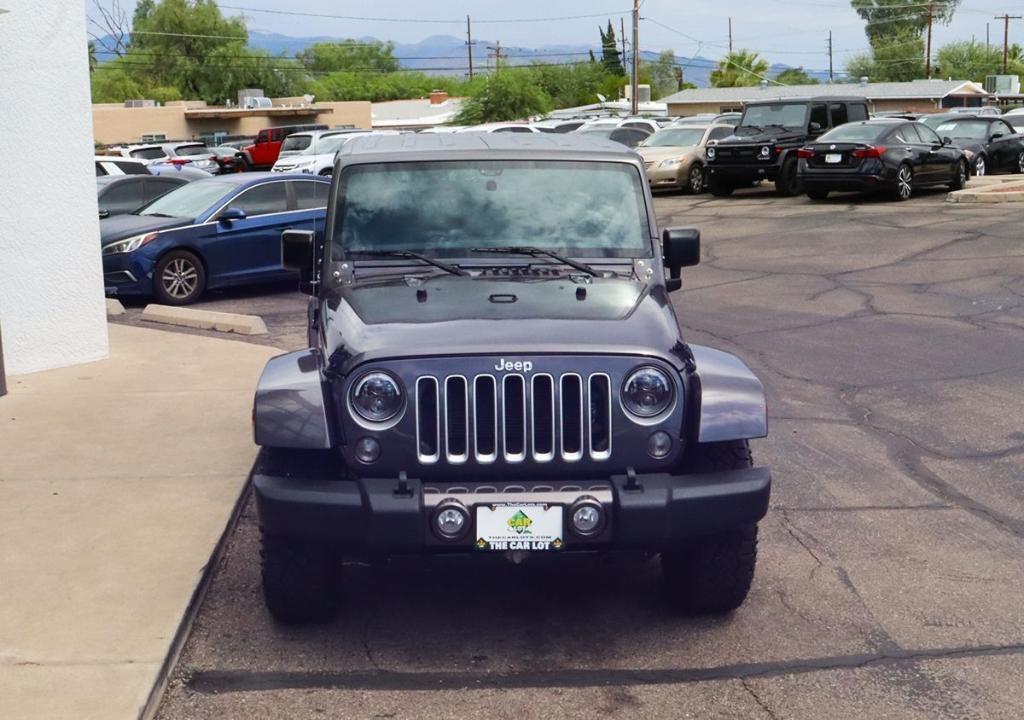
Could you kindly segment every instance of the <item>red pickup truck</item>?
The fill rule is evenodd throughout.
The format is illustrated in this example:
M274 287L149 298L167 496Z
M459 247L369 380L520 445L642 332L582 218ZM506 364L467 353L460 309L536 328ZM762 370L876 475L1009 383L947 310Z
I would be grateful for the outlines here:
M282 143L287 136L298 132L328 129L327 125L319 124L305 124L265 128L258 133L254 143L242 148L237 155L240 159L245 170L263 170L270 169L278 159Z

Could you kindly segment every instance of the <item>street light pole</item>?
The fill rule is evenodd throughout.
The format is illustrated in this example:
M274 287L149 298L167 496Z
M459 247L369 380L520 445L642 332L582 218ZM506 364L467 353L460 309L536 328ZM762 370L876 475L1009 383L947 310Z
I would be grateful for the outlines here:
M639 114L638 82L639 58L639 12L640 0L633 0L632 23L632 67L631 90L631 114L635 116Z

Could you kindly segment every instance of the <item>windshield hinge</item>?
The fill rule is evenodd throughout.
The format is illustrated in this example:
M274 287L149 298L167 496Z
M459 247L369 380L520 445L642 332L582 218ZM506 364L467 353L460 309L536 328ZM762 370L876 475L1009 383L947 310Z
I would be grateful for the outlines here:
M332 277L335 281L345 285L351 285L354 281L354 264L350 261L345 261L340 263L335 264L335 268L332 272Z
M633 271L636 277L643 282L647 282L651 281L654 275L653 262L652 260L640 259L635 259L633 262Z

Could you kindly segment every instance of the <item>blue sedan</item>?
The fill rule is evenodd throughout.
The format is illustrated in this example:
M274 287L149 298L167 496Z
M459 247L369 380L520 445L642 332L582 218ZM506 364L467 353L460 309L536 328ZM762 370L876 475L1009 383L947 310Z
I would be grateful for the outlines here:
M287 278L295 275L281 266L280 235L286 229L323 231L330 178L262 173L248 173L209 177L181 186L132 213L101 220L101 239L106 295L148 295L165 304L184 305L197 301L207 289Z

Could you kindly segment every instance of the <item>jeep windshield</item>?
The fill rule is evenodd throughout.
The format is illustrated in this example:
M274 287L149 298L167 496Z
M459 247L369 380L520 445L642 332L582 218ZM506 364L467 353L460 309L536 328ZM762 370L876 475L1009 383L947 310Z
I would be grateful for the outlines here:
M351 167L340 179L332 243L332 258L406 251L434 257L481 258L495 257L473 249L529 247L552 251L575 258L621 258L652 256L652 229L649 225L642 178L634 164L616 162L468 160L374 164Z
M772 126L790 128L806 128L807 104L780 103L778 104L756 105L748 106L741 120L740 127L767 128Z

